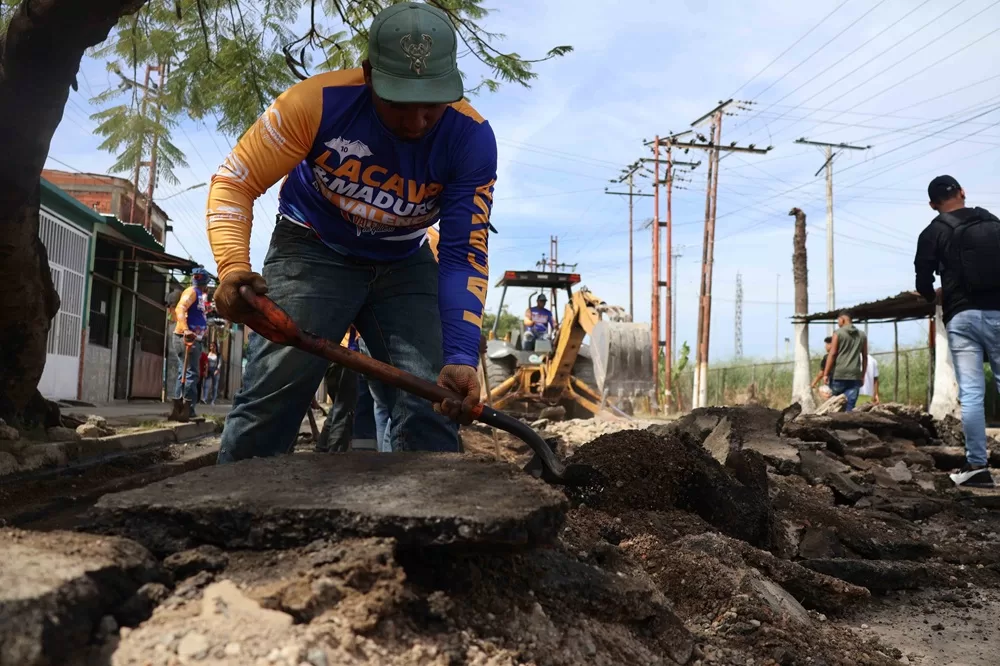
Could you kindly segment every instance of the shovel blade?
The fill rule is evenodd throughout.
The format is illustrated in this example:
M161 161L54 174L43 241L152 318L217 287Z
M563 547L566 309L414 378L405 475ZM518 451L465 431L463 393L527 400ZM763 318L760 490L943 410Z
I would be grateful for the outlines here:
M183 398L177 398L173 400L173 405L172 410L168 416L168 421L181 422L186 422L190 421L191 403Z

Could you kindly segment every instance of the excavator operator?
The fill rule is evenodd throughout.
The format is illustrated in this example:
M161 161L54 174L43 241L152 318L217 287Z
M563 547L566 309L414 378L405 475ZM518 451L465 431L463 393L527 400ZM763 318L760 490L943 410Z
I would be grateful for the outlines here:
M524 337L526 350L534 350L535 340L548 340L555 327L553 314L547 307L547 297L541 293L536 300L536 306L527 308L523 321L525 329Z
M304 329L331 340L340 340L353 322L373 357L461 394L465 398L433 405L401 391L386 392L386 404L391 414L389 439L394 450L460 450L456 421L467 422L480 394L476 370L488 275L487 240L497 166L497 145L491 126L463 98L463 83L457 64L457 38L447 13L425 3L405 2L388 7L375 17L370 29L368 57L361 68L319 74L300 82L279 96L242 138L212 180L207 211L208 232L221 279L215 297L219 314L240 323L252 313L238 293L243 284L271 298ZM219 463L287 452L293 445L300 423L327 366L320 358L251 335L244 381L225 424ZM260 275L250 265L249 246L253 201L282 178L277 219ZM438 266L425 240L429 226L439 222Z

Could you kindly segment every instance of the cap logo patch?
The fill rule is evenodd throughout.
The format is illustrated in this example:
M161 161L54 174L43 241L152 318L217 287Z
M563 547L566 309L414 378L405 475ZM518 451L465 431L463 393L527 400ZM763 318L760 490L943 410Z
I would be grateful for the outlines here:
M410 69L418 76L422 75L426 68L426 58L431 54L431 50L433 43L431 36L426 34L421 34L419 43L414 43L410 35L406 34L401 38L400 43L403 53L410 59Z

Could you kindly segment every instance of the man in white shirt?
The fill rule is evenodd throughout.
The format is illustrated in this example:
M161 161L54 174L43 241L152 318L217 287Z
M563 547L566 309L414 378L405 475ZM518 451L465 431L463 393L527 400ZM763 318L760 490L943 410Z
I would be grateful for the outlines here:
M870 354L867 360L867 366L860 394L871 396L873 404L877 405L880 404L879 387L879 373L877 360Z

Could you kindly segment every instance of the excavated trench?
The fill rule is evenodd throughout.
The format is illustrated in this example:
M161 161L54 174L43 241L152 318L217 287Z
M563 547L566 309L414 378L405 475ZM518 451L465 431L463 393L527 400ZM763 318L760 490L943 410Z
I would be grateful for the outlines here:
M0 533L0 664L544 664L988 664L1000 650L995 617L1000 609L1000 520L995 493L954 490L941 470L956 444L954 427L902 409L794 418L761 408L699 410L673 423L600 435L588 442L566 442L572 461L595 466L605 481L587 488L556 490L479 456L414 457L410 466L376 457L313 458L299 455L226 470L201 469L104 498L85 518L90 535L20 531ZM493 453L491 435L469 430L467 449ZM518 460L515 443L502 439L504 458ZM58 632L45 618L59 617Z

